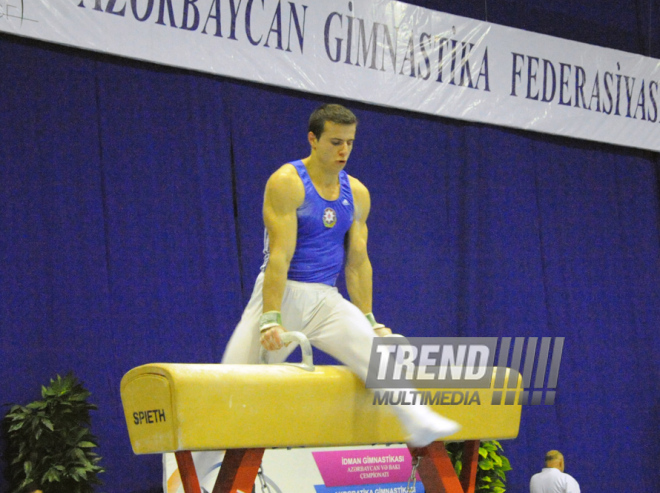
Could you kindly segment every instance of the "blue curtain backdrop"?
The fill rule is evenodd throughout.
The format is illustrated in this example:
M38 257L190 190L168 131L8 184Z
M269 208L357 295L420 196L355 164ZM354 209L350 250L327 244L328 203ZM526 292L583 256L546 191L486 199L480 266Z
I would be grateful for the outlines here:
M266 178L281 163L307 155L306 117L325 98L52 46L2 34L0 46L0 403L26 403L39 397L39 388L50 378L72 370L84 381L99 409L93 416L93 431L100 438L106 492L143 492L159 487L161 470L159 457L132 455L119 397L119 380L129 368L152 361L217 362L240 314L260 265L262 244L261 199ZM559 448L584 491L655 492L660 481L657 465L660 418L660 233L659 154L431 117L348 102L360 119L357 144L348 169L371 189L370 248L374 270L375 313L399 332L417 336L567 337L555 406L525 406L519 439L504 443L514 469L509 475L509 492L526 492L530 475L540 470L545 450ZM660 58L660 39L654 23L660 16L657 2L608 2L553 2L539 6L517 1L412 2L426 7ZM319 353L319 362L332 362Z

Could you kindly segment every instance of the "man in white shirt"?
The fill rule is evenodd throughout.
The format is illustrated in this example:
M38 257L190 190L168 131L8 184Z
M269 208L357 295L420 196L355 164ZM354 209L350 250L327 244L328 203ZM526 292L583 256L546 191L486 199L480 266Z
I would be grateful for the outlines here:
M580 488L578 482L571 476L564 472L564 456L557 450L548 451L545 457L545 466L540 473L533 475L530 481L530 493L580 493Z

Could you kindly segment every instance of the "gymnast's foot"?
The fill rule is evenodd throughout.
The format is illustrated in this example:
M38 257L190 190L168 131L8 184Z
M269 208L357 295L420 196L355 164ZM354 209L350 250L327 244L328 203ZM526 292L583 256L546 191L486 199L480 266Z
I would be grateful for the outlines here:
M424 447L441 438L452 435L461 429L461 425L434 412L428 408L424 408L421 412L422 416L419 417L423 418L409 428L410 434L406 440L407 444L412 447Z

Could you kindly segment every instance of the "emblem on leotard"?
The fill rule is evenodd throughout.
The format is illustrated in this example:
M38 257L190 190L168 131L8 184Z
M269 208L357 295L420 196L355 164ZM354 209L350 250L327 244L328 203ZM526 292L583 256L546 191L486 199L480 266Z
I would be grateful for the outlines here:
M328 228L333 228L337 221L337 216L335 211L331 208L326 208L324 211L323 217L323 221L324 225Z

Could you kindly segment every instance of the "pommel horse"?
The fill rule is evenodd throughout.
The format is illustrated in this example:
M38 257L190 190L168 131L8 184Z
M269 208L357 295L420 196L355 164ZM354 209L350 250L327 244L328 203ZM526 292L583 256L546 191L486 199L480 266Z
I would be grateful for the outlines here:
M323 447L405 443L405 433L389 406L374 405L374 396L352 372L343 366L313 366L309 343L295 335L289 336L301 345L303 360L302 364L252 365L202 364L148 364L131 369L121 380L121 395L132 448L136 454L175 452L185 493L202 493L192 458L192 451L227 451L212 493L251 493L266 448ZM522 406L516 403L492 405L493 387L492 383L489 389L479 389L480 405L429 405L437 412L460 423L463 429L444 440L464 442L463 465L460 477L456 474L442 442L438 441L422 448L409 448L414 459L421 458L417 471L427 493L473 493L475 489L480 440L516 438L519 428ZM521 390L521 379L518 373L517 387L507 391ZM497 372L511 370L498 367ZM466 389L449 389L465 393Z

